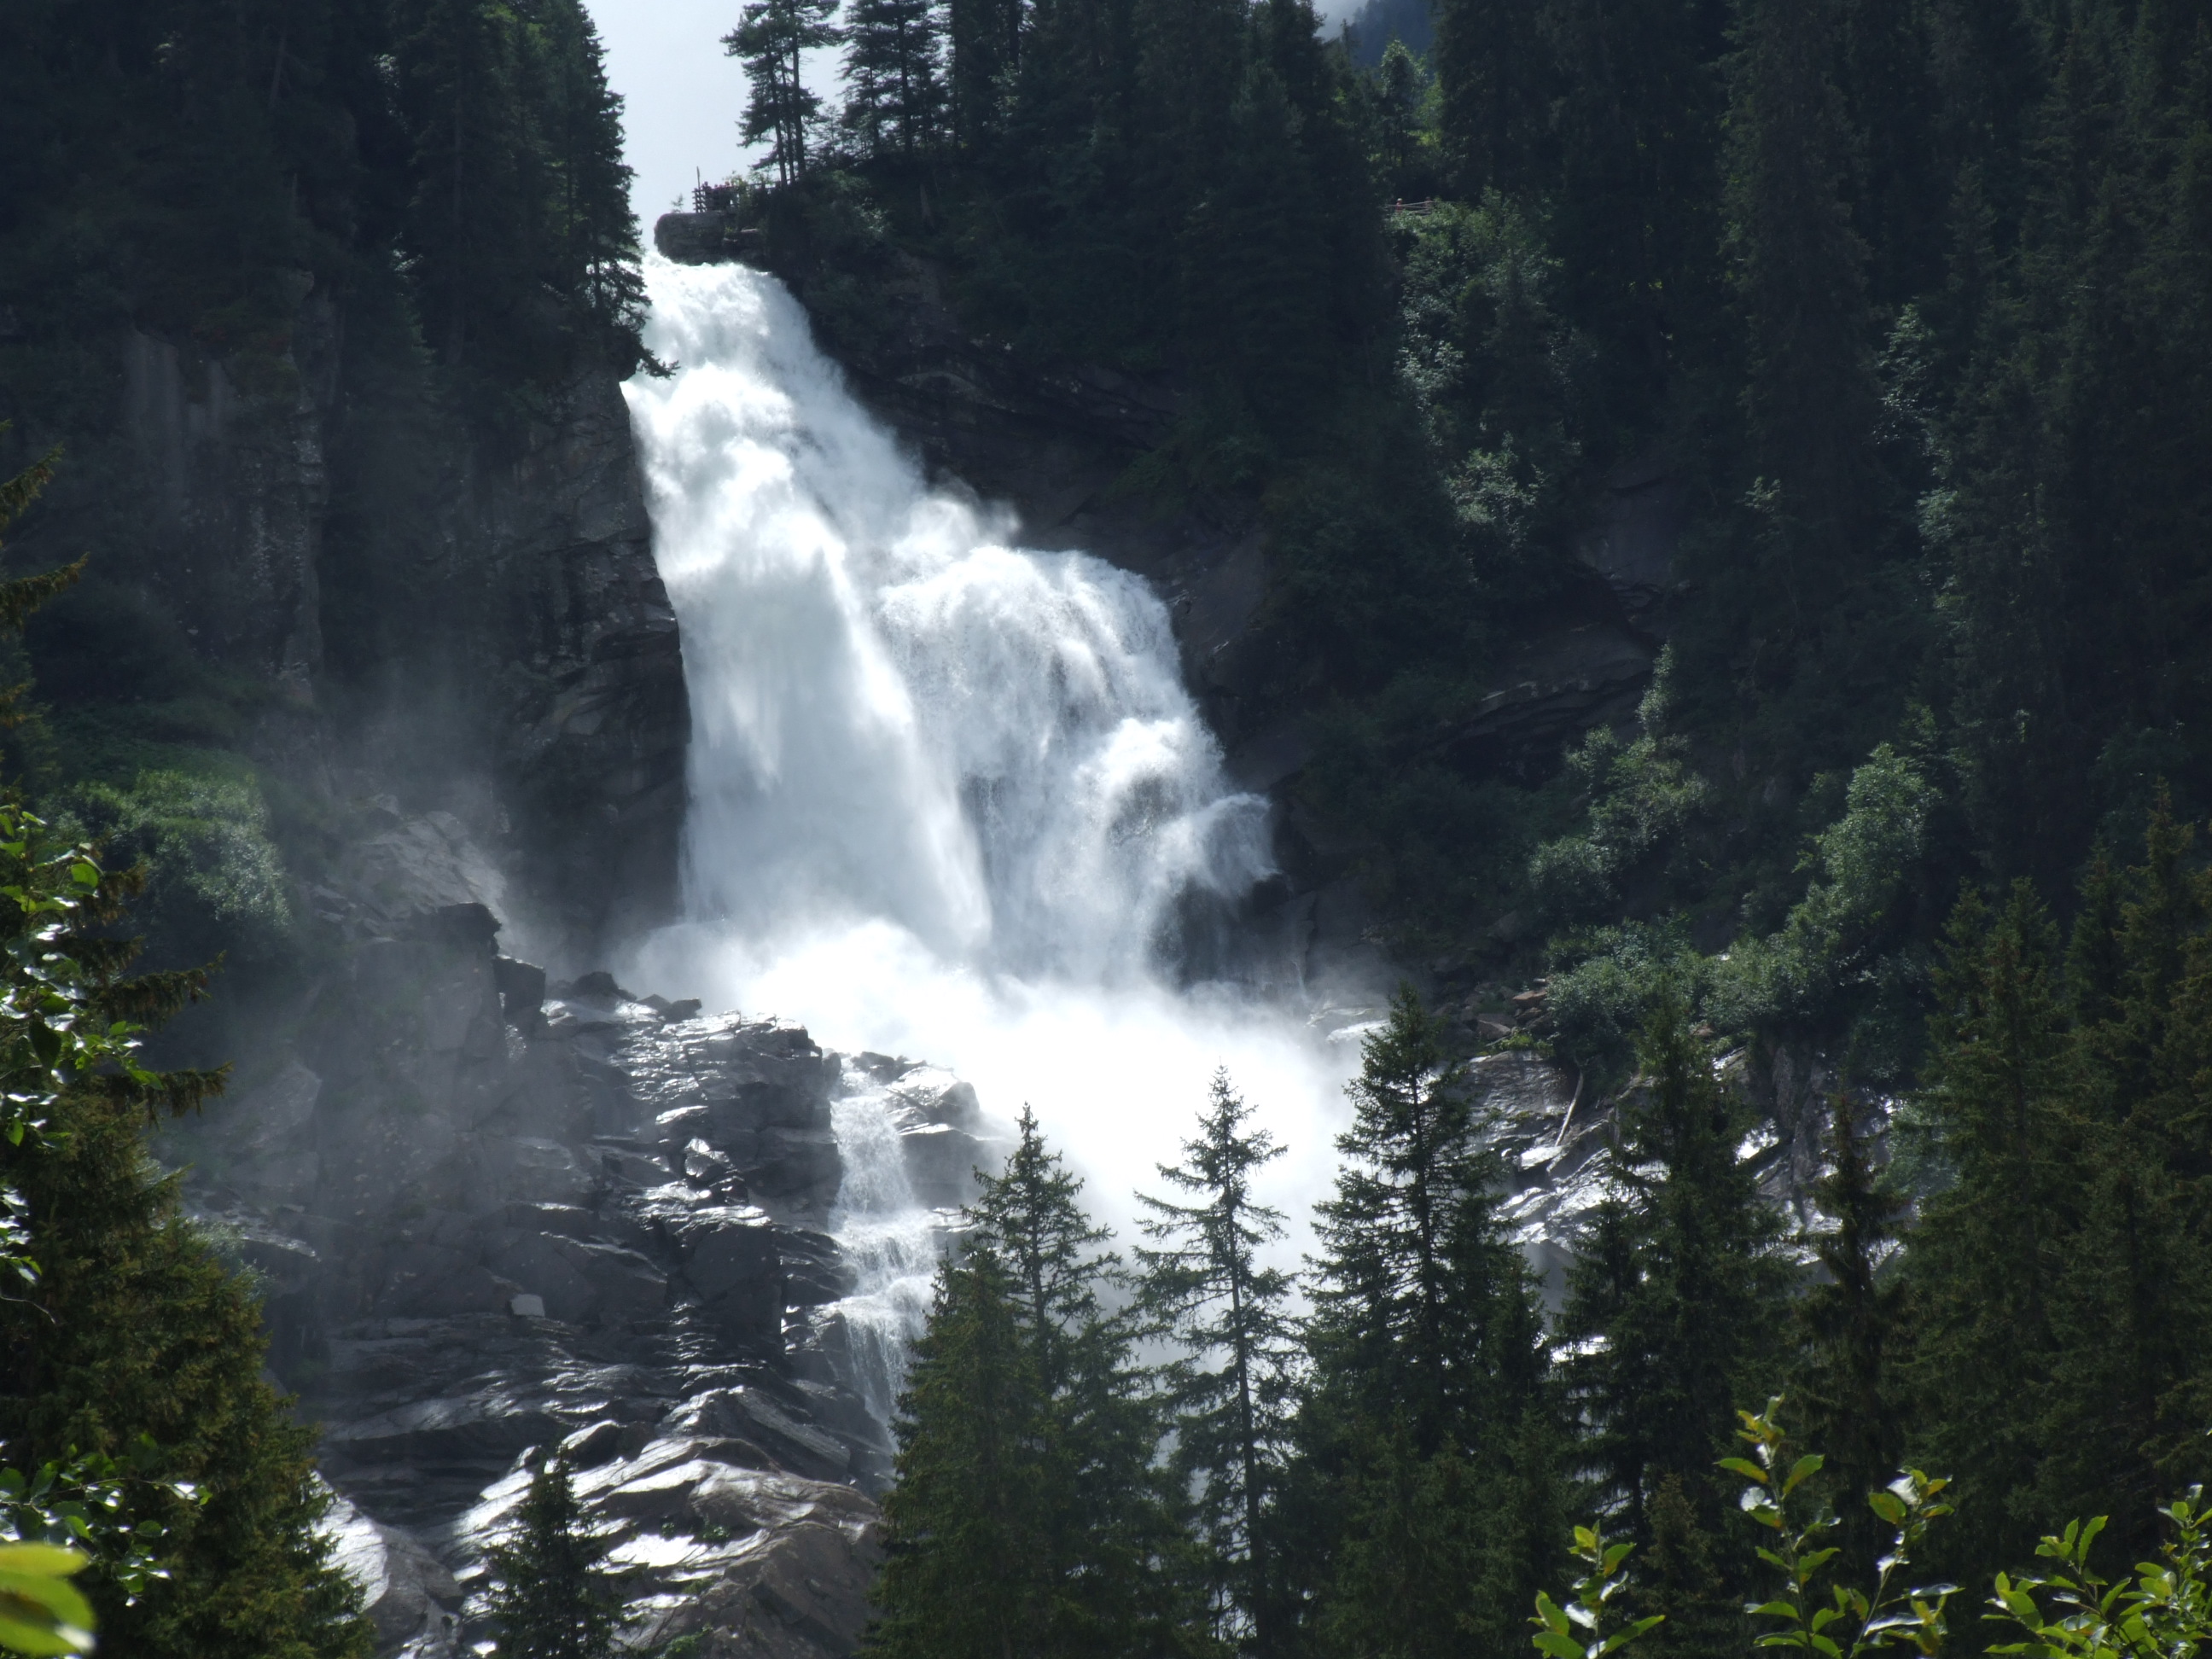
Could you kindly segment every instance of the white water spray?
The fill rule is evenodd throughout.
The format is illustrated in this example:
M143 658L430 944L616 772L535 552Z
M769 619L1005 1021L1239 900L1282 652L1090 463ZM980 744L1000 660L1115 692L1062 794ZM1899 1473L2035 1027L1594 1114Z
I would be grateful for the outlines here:
M1273 1196L1301 1219L1330 1168L1346 1049L1323 1042L1302 1018L1218 986L1178 993L1159 975L1188 895L1233 900L1270 871L1266 802L1226 787L1217 746L1182 688L1165 608L1140 580L1088 556L1010 547L1011 520L927 484L813 346L805 313L776 281L737 265L689 269L652 259L650 345L680 371L627 387L644 459L659 560L682 627L694 719L684 871L686 921L646 945L638 972L726 1006L800 1019L830 1046L926 1055L972 1081L992 1114L1009 1119L1026 1101L1089 1183L1091 1202L1127 1239L1132 1196L1188 1131L1214 1067L1224 1064L1291 1155L1273 1168ZM935 1237L906 1182L890 1103L879 1088L842 1103L836 1125L848 1173L833 1224L862 1282L842 1310L859 1346L882 1349L871 1405L884 1412L926 1304Z

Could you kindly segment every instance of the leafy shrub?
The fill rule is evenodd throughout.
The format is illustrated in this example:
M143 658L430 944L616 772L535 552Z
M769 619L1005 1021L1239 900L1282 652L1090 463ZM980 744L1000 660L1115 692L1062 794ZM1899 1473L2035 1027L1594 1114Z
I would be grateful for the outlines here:
M150 873L144 915L159 947L195 956L227 949L250 957L268 954L280 945L293 920L283 860L270 835L267 806L257 778L161 770L141 771L128 788L94 781L74 791L74 806L88 829L106 841L112 863L145 862Z

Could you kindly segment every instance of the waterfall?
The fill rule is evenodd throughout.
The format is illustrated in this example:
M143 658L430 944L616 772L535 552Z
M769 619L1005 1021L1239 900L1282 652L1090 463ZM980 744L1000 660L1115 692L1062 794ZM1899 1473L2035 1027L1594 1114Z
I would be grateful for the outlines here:
M639 971L730 1005L805 1020L826 1043L927 1055L966 1076L1002 1119L1028 1102L1091 1186L1100 1214L1125 1224L1133 1187L1153 1181L1224 1062L1298 1154L1279 1166L1285 1196L1309 1198L1326 1164L1343 1060L1296 1018L1220 985L1180 992L1169 982L1177 913L1193 893L1231 902L1271 871L1267 802L1226 785L1218 750L1183 687L1166 609L1143 580L1087 555L1012 546L1012 517L928 483L813 345L805 314L776 280L740 266L685 267L650 258L651 346L678 374L629 384L661 570L679 618L694 717L684 876L685 921L646 944ZM871 1391L896 1388L904 1340L920 1328L938 1232L906 1185L890 1102L863 1087L841 1105L836 1127L848 1171L833 1225L863 1282L845 1311L848 1328L885 1346Z

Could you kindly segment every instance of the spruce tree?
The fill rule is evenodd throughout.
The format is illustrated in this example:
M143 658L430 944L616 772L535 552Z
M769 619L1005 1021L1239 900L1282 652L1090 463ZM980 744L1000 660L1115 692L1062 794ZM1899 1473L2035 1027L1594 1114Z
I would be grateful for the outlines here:
M1451 1058L1442 1023L1403 987L1384 1026L1364 1041L1362 1075L1347 1086L1355 1119L1338 1144L1346 1158L1333 1198L1319 1206L1310 1385L1298 1413L1299 1574L1316 1583L1317 1628L1324 1646L1443 1655L1474 1639L1496 1645L1516 1639L1522 1607L1551 1567L1560 1534L1553 1419L1533 1284L1520 1255L1501 1235L1495 1210L1499 1165L1478 1133L1464 1066Z
M845 30L847 51L842 76L848 89L841 124L862 139L872 156L896 155L909 161L933 146L938 137L945 99L936 0L852 0Z
M548 97L551 158L558 177L556 291L574 295L605 337L617 373L626 373L637 359L645 301L636 217L629 197L635 171L623 161L623 100L608 84L604 44L581 0L547 0L543 32L550 71Z
M1839 1091L1829 1099L1828 1169L1814 1184L1813 1197L1826 1224L1809 1242L1826 1279L1808 1290L1796 1306L1803 1346L1790 1395L1804 1444L1819 1448L1826 1461L1821 1476L1838 1522L1837 1538L1852 1581L1869 1579L1893 1538L1864 1502L1866 1494L1887 1484L1902 1463L1905 1406L1897 1375L1905 1340L1905 1282L1890 1259L1908 1203L1872 1164L1868 1134L1858 1121L1860 1107L1849 1093Z
M1119 1277L1116 1260L1096 1250L1107 1236L1081 1213L1079 1182L1045 1146L1032 1112L1024 1109L1018 1142L1000 1176L985 1176L956 1256L941 1269L933 1309L902 1403L896 1486L886 1503L888 1561L874 1598L882 1615L870 1638L870 1651L902 1659L1066 1659L1133 1652L1161 1645L1195 1618L1169 1498L1155 1465L1159 1423L1132 1355L1129 1323L1103 1308L1100 1291Z
M1788 1326L1788 1266L1779 1253L1780 1222L1737 1154L1744 1124L1679 1003L1662 993L1641 1034L1639 1078L1620 1102L1605 1169L1607 1194L1584 1225L1559 1334L1570 1346L1565 1375L1583 1425L1582 1458L1595 1476L1600 1503L1619 1515L1624 1533L1645 1546L1639 1572L1650 1610L1668 1616L1652 1642L1665 1653L1698 1654L1740 1640L1740 1613L1732 1598L1746 1588L1711 1565L1731 1556L1721 1537L1733 1495L1717 1475L1714 1460L1729 1451L1739 1404L1768 1397Z
M2019 882L1996 913L1970 889L1949 923L1936 980L1930 1056L1913 1109L1930 1130L1950 1184L1924 1199L1907 1261L1920 1313L1909 1370L1919 1425L1912 1458L1923 1468L1956 1471L1960 1514L1947 1528L1947 1559L1980 1565L2025 1558L2045 1520L2027 1512L2045 1445L2037 1426L2048 1408L2055 1337L2051 1289L2062 1274L2069 1235L2078 1223L2074 1162L2078 1147L2053 926L2031 887Z
M511 1538L487 1553L494 1585L488 1608L498 1628L496 1659L610 1659L623 1620L619 1583L599 1566L605 1553L574 1494L567 1454L559 1451L538 1462Z
M830 21L839 0L754 0L744 9L738 27L722 38L726 54L743 61L750 89L740 124L741 137L747 144L769 139L769 152L759 166L775 169L779 183L787 185L804 177L807 170L809 135L820 119L821 99L805 83L803 72L804 52L836 44L842 35Z
M1249 1127L1253 1110L1236 1092L1225 1071L1217 1071L1196 1136L1183 1144L1184 1163L1158 1167L1161 1177L1191 1202L1139 1195L1151 1213L1142 1224L1156 1247L1139 1249L1141 1304L1150 1330L1180 1351L1164 1373L1176 1444L1170 1467L1194 1492L1201 1530L1212 1553L1217 1629L1262 1659L1279 1651L1268 1516L1279 1482L1296 1340L1287 1307L1290 1276L1259 1262L1257 1252L1285 1234L1281 1212L1255 1201L1249 1188L1253 1175L1284 1151L1265 1130Z

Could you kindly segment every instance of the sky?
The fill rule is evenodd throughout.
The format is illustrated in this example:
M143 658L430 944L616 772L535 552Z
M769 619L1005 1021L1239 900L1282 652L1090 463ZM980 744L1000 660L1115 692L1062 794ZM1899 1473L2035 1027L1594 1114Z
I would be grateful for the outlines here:
M614 88L624 96L628 158L636 174L632 199L648 240L653 221L682 195L685 206L696 176L720 180L743 164L737 129L746 89L741 64L724 54L720 38L735 27L744 0L586 0L608 52L609 72Z
M697 177L716 181L739 169L748 160L738 143L737 127L746 94L742 66L725 54L720 39L736 27L744 0L586 0L607 49L610 76L615 90L624 95L628 156L636 175L632 200L648 244L653 221L682 197L687 208L690 191ZM808 66L807 81L833 106L837 92L835 54L824 52ZM1330 16L1356 9L1350 0L1325 0L1319 9Z

